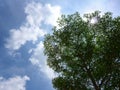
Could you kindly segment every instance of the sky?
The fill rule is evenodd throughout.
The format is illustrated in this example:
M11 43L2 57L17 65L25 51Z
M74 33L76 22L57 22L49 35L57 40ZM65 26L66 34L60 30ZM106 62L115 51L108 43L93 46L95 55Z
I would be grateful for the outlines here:
M52 28L53 26L57 26L56 19L62 15L60 14L66 14L64 15L71 14L77 12L79 12L81 16L85 13L95 12L93 11L98 10L99 10L103 13L108 11L112 12L114 17L119 16L120 14L120 5L119 7L120 0L0 0L0 90L54 90L52 83L52 79L57 75L55 75L53 70L47 66L47 61L46 63L47 56L44 55L43 50L44 52L44 47L43 43L45 34L52 33Z

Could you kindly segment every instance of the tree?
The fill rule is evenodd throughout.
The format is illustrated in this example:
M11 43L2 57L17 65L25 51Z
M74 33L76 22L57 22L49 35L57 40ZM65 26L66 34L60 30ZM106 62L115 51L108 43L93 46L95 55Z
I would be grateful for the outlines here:
M48 34L45 36L44 45L45 48L44 53L48 56L47 61L49 66L56 72L58 76L57 77L53 79L53 86L58 90L120 90L120 16L112 18L112 13L108 12L102 15L100 15L100 11L96 11L93 13L84 15L84 18L80 16L78 12L74 14L65 16L66 15L62 15L58 20L58 22L59 28L54 27L53 30L52 34ZM94 18L95 22L96 23L91 23L92 18L93 20ZM86 18L86 20L83 19Z

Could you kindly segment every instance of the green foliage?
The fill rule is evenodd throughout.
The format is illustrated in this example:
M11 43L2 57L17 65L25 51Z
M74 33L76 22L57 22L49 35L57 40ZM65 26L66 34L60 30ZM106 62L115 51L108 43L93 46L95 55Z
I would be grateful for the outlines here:
M45 49L44 53L48 56L47 60L48 64L54 71L58 73L58 77L54 78L53 81L53 86L58 90L102 90L100 89L107 90L120 90L120 17L112 18L112 13L108 12L101 16L99 11L95 11L94 13L88 14L84 14L84 18L88 19L86 21L80 16L78 12L74 14L65 16L66 15L62 15L60 19L59 17L58 23L60 28L56 28L56 27L53 28L53 32L50 36L48 33L45 37L44 43ZM93 24L89 22L94 18L95 18L97 22Z

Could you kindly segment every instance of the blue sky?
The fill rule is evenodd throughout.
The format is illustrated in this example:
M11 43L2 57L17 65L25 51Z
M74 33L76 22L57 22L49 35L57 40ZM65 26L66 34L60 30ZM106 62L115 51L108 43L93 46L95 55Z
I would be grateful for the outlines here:
M66 0L0 0L0 90L54 90L52 86L51 79L56 76L55 75L53 71L46 65L46 56L44 56L43 52L44 48L43 43L44 35L47 33L51 33L51 28L56 25L57 25L56 21L58 17L62 14L71 14L76 12L77 10L82 15L85 13L94 12L92 11L99 10L103 13L108 11L113 12L114 17L115 16L119 16L120 14L120 7L119 5L120 1L118 0Z

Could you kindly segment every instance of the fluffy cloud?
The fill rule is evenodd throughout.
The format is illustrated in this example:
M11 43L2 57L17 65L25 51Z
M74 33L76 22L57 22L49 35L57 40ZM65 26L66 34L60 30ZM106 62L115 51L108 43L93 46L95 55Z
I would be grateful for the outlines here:
M28 76L20 77L21 76L16 76L8 79L6 79L2 77L0 77L0 90L27 90L25 89L26 81L30 80Z
M34 44L38 39L38 38L42 37L46 34L46 30L44 30L41 28L42 24L49 25L57 25L56 21L58 17L59 17L61 13L60 12L60 7L58 6L52 6L49 4L41 5L43 4L33 2L31 3L30 3L25 7L26 19L25 23L24 23L17 29L11 29L10 32L10 37L6 40L7 42L5 45L5 47L11 50L18 50L22 45L26 44L27 41L32 41Z
M51 69L47 66L46 57L45 55L44 57L43 50L44 52L44 47L43 42L40 42L36 47L36 48L30 50L31 54L32 52L33 54L29 60L30 60L33 65L35 65L40 68L40 71L44 73L49 79L53 79L51 78L55 77L55 74L52 69Z
M45 14L45 24L49 24L55 26L57 26L57 22L56 22L58 18L58 16L59 18L61 14L60 10L62 9L58 6L51 6L50 4L46 4L44 8L45 11L46 9Z
M55 75L52 69L49 68L46 63L46 55L45 57L43 53L44 47L42 41L40 41L40 43L36 45L35 42L40 38L44 36L47 32L48 31L41 28L43 24L44 25L46 26L48 25L57 26L57 25L56 21L61 14L60 9L60 7L58 6L52 6L49 4L41 5L43 4L33 2L31 3L29 3L25 8L25 12L27 16L26 17L26 22L17 29L14 29L10 30L10 36L7 40L7 42L5 46L7 48L11 50L11 51L15 51L19 49L22 45L26 44L27 41L32 41L36 46L36 48L34 48L28 51L30 53L32 53L32 55L29 60L30 60L31 63L36 66L39 67L41 72L42 72L51 79L51 78L55 77Z
M7 48L11 50L17 50L28 41L32 41L34 44L36 40L37 42L38 38L38 37L42 36L46 33L44 32L38 27L31 27L21 26L20 29L16 30L18 29L14 29L10 30L10 37L11 38L7 39L7 44L5 45L6 47Z

